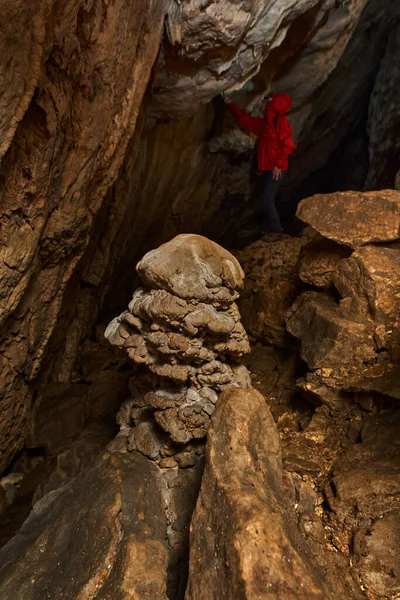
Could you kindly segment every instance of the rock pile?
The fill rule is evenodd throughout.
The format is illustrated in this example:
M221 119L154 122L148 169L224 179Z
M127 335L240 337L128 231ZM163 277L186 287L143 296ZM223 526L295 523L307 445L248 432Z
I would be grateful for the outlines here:
M296 300L288 314L287 327L289 332L301 340L301 353L312 372L302 384L309 392L321 384L352 391L374 390L399 399L399 388L395 375L400 356L399 332L400 318L400 192L392 190L379 192L363 193L350 192L317 196L301 201L297 215L329 240L329 251L321 252L315 244L304 248L300 274L303 281L324 289L304 291Z
M121 347L134 363L146 365L154 375L154 390L129 399L120 410L118 420L121 430L117 443L120 449L126 446L128 450L136 449L165 467L176 466L175 459L170 458L173 453L179 455L182 448L170 449L175 444L186 444L192 440L199 440L205 436L220 391L230 386L250 387L250 379L246 368L234 363L251 349L235 301L243 284L244 275L239 263L229 252L206 238L196 235L180 235L145 256L136 267L144 286L135 291L128 309L110 323L104 335L112 344Z
M243 322L247 332L256 339L281 348L287 348L293 341L287 333L285 319L286 313L304 286L299 276L299 256L305 246L318 235L311 228L307 228L297 237L284 236L272 244L267 244L261 240L257 241L244 249L235 253L246 274L244 289L239 302L239 307Z

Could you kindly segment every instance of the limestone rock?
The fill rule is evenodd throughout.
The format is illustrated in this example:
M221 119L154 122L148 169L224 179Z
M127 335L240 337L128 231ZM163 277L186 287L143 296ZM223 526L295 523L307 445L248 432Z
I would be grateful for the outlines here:
M382 411L369 419L361 432L361 442L351 446L335 465L332 483L326 487L328 501L334 513L334 519L342 526L338 528L338 535L343 544L350 547L353 563L359 571L359 575L361 582L373 597L394 596L399 592L398 566L400 561L400 512L398 508L398 500L400 492L399 441L399 421L396 414L391 411ZM353 539L352 532L356 532Z
M158 469L137 453L104 455L91 470L83 473L67 486L47 496L37 503L31 515L19 532L0 552L0 596L29 600L34 597L70 598L125 599L132 594L139 599L150 597L156 600L166 600L167 559L168 555L165 539L167 526L158 479Z
M355 248L374 242L394 241L400 238L400 193L395 190L384 190L384 191L360 193L356 192L338 192L327 195L317 195L302 201L298 206L297 215L300 219L310 225L325 237L344 245Z
M298 70L286 77L281 74L275 77L274 85L294 92L296 101L301 104L324 83L336 65L358 22L367 0L356 0L351 6L326 2L319 4L314 0L299 0L294 4L284 0L279 3L239 0L234 6L227 0L211 2L206 6L199 0L191 0L183 4L173 4L168 12L167 25L167 39L158 60L154 82L154 109L165 118L186 116L217 94L228 89L240 89L261 70L261 81L267 89L280 64L275 64L277 48L281 50L282 59L289 59L297 52ZM304 19L308 30L312 29L313 35L303 51L295 32L304 25ZM182 60L187 67L183 74L179 67ZM298 72L303 73L303 77L299 81ZM303 41L304 32L297 36Z
M344 380L352 374L362 377L362 372L368 365L380 361L374 339L374 327L371 321L355 320L354 316L342 310L340 306L328 296L314 292L305 292L296 301L288 313L287 324L288 331L301 340L301 355L311 369L316 371L323 376L333 376Z
M332 285L331 275L340 259L349 256L350 251L336 243L325 239L319 239L303 246L300 255L299 276L304 283L320 288L326 288Z
M206 435L219 391L229 386L251 385L246 367L236 365L235 361L250 350L247 334L240 320L240 313L234 301L243 282L244 275L239 263L229 252L206 238L196 235L182 235L146 254L136 267L145 286L135 291L127 310L110 322L104 336L114 345L122 348L133 362L145 365L158 378L153 392L138 395L125 403L118 419L121 427L145 427L144 422L137 426L137 408L144 419L153 419L177 444L185 444ZM137 449L153 459L159 458L157 445L150 451L148 442L141 450L132 431L127 449Z
M66 449L73 440L77 438L82 431L90 413L87 395L88 389L86 385L80 384L55 384L48 386L38 394L32 413L27 440L28 448L45 447L49 455L54 455Z
M230 304L237 296L237 291L243 287L244 273L238 261L225 249L204 237L191 234L182 234L158 248L147 253L137 265L137 270L144 284L151 288L163 289L181 298L214 304Z
M56 464L53 471L36 488L32 500L33 505L44 496L53 491L58 489L66 484L84 470L92 467L103 452L108 442L113 439L115 432L115 426L99 421L91 421L76 440L66 449L58 454L56 458Z
M333 275L333 283L343 298L351 298L350 310L356 314L365 315L377 322L388 326L393 325L399 320L400 308L400 247L366 246L359 249L348 258L340 261Z
M2 417L0 427L0 473L23 446L33 390L31 383L38 375L44 359L54 355L47 348L53 343L60 354L65 349L69 364L74 364L85 330L95 323L99 301L80 285L90 268L96 244L102 236L102 266L91 275L98 285L106 267L104 252L108 255L111 242L123 219L124 210L104 196L118 175L129 140L135 128L140 107L158 50L164 21L164 5L157 0L140 0L128 4L120 0L112 4L88 3L84 0L49 1L33 0L26 7L18 0L1 2L0 20L4 25L0 34L0 107L1 155L0 174L1 186L0 309L1 337L0 382L2 401ZM102 221L108 209L113 217L106 226ZM73 276L79 262L79 273ZM60 369L67 363L59 361Z
M398 460L400 442L399 432L400 428L399 423L391 411L382 411L370 419L361 431L361 443L351 446L336 465L333 474L334 494L328 492L330 504L342 523L352 512L352 507L356 504L359 510L358 514L352 515L351 519L374 518L397 507L400 490L400 466Z
M400 545L400 510L394 510L378 516L378 518L357 532L354 538L354 552L355 556L354 563L360 574L360 579L364 587L379 597L396 597L400 591L399 575Z
M301 548L294 546L291 529L294 525L286 508L282 486L282 469L279 439L275 424L262 396L254 390L233 389L223 393L213 416L213 424L209 432L206 454L206 464L199 497L191 525L189 579L185 599L190 600L207 600L211 597L237 598L305 598L326 599L331 597L318 572L304 557Z
M279 347L285 347L289 342L285 325L285 315L301 288L301 282L298 275L298 264L301 248L312 238L313 232L309 229L299 237L293 238L284 236L281 240L271 243L260 241L256 242L244 250L236 253L246 273L245 287L238 303L244 325L247 331L256 338Z

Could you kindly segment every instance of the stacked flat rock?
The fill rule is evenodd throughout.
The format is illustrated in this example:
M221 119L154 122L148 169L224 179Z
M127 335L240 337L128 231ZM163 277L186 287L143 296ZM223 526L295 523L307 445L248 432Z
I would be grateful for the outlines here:
M302 357L311 370L301 387L310 392L319 387L321 383L351 391L375 391L400 399L399 370L400 355L400 193L394 189L367 193L353 192L319 195L303 200L299 205L297 215L325 238L303 247L299 272L303 281L316 289L303 292L296 300L287 314L287 330L300 340Z
M247 370L235 362L250 350L247 335L241 322L239 311L235 303L243 284L244 274L237 260L226 250L202 236L187 234L178 236L171 241L146 254L136 267L144 286L136 290L127 310L110 323L104 335L110 343L123 348L133 363L145 364L157 378L157 390L129 400L120 412L119 421L122 428L138 423L149 410L159 427L166 432L174 442L182 444L205 436L219 392L229 386L250 386Z

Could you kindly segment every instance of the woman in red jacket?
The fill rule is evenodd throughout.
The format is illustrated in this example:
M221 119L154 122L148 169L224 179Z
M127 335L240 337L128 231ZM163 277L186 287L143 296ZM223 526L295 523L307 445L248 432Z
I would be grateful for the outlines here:
M291 107L292 101L288 94L273 94L268 98L264 98L265 118L257 118L248 114L226 97L224 99L238 124L259 137L258 152L257 158L258 162L258 169L261 174L261 190L262 208L264 216L264 221L262 229L262 234L274 233L271 239L278 239L283 231L275 202L282 178L288 167L288 158L294 151L295 145L292 139L292 129L286 116Z

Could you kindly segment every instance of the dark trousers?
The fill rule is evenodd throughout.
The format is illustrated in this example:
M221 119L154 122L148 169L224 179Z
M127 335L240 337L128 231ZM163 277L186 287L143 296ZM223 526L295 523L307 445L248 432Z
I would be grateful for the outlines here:
M276 205L276 197L282 182L283 176L278 180L274 180L272 176L272 171L263 171L260 176L260 189L261 205L263 216L262 231L267 232L274 232L278 233L283 231Z

